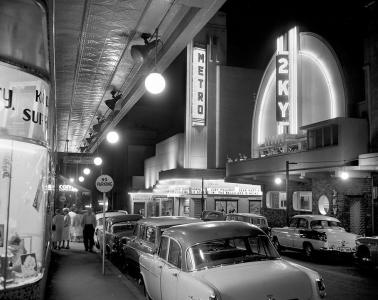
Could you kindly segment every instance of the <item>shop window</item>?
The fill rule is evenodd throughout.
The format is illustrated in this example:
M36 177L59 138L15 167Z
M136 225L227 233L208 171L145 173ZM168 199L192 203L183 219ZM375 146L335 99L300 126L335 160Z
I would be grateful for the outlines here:
M44 237L48 195L47 186L47 149L37 145L10 140L0 139L0 245L0 289L16 287L34 281L43 276L45 245Z
M215 199L215 209L216 211L220 211L224 213L237 213L238 211L238 200L221 199L217 199L216 201Z
M266 204L267 208L278 209L286 209L286 194L285 192L273 191L269 191L266 195Z
M299 211L312 211L312 192L310 191L297 191L293 193L293 209Z
M259 200L257 201L253 200L249 200L249 213L251 213L260 214L261 212L261 201Z

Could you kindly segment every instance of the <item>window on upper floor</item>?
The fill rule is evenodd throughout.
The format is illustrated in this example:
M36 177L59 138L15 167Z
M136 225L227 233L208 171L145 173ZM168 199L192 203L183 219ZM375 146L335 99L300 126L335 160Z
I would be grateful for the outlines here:
M338 125L336 124L332 124L334 125L330 125L318 128L313 129L309 129L307 134L308 136L308 143L309 149L313 149L331 146L337 145L338 143Z

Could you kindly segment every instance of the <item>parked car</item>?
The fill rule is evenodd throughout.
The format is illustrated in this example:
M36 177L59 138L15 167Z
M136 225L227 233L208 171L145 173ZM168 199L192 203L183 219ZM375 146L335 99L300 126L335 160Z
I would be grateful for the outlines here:
M99 213L96 213L95 215L96 221L96 225L94 235L94 240L96 248L100 249L100 243L97 235L98 231L98 230L102 229L103 223L103 212ZM127 211L123 210L116 210L112 211L106 211L105 214L105 220L110 217L122 215L127 215L128 213Z
M226 219L226 215L222 212L218 211L206 210L204 210L201 215L201 220L206 221L224 220Z
M164 216L160 217L152 217L144 219L138 221L134 230L133 236L127 244L123 246L123 260L124 266L130 273L138 275L139 273L139 258L141 254L146 253L151 255L156 249L159 243L162 233L168 228L176 225L199 222L203 222L200 219L182 216Z
M314 255L314 251L323 252L344 253L351 254L356 251L356 239L358 235L346 232L338 219L332 217L320 215L297 215L292 218L288 227L278 228L272 228L271 230L272 242L278 250L282 250L286 248L296 250L302 251L306 257L310 257Z
M356 240L357 249L355 254L355 258L358 264L363 267L374 267L378 265L378 236L374 236L372 237L361 237Z
M226 215L226 220L233 220L246 222L257 226L263 230L267 235L270 235L270 229L268 225L268 222L266 217L261 215L250 213L230 213Z
M135 225L138 220L142 219L142 216L138 214L129 214L125 215L119 215L111 217L106 218L105 225L105 253L107 257L111 259L118 258L122 252L122 247L126 242L125 238L130 237L133 233ZM103 227L98 229L97 236L100 248L103 252L103 243L102 241L104 233Z
M162 235L159 248L154 255L144 255L140 256L141 275L144 286L146 299L182 300L187 299L220 299L224 300L255 299L320 299L326 296L325 285L321 276L316 272L302 266L282 260L270 241L269 237L258 227L245 222L233 221L217 221L175 226L165 230Z

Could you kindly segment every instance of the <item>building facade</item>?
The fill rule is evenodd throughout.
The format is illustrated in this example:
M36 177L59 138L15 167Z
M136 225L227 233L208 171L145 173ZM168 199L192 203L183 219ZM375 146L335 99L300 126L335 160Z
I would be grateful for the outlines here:
M376 183L374 179L377 166L374 152L369 154L369 127L366 119L350 118L348 110L348 95L343 76L343 71L335 53L326 41L315 33L301 32L295 27L286 34L277 39L277 49L266 69L258 92L252 124L251 158L241 162L231 162L226 165L227 181L236 182L258 182L262 184L263 196L263 212L273 226L281 226L286 224L291 216L302 213L330 215L339 218L347 229L358 234L371 234L375 232L377 212L374 208Z

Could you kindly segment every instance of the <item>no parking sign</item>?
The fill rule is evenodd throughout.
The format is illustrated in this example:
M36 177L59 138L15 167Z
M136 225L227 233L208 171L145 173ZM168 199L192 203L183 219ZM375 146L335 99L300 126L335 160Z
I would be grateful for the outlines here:
M100 175L96 180L96 187L99 191L104 193L108 192L113 189L114 183L114 182L112 178L108 175Z

